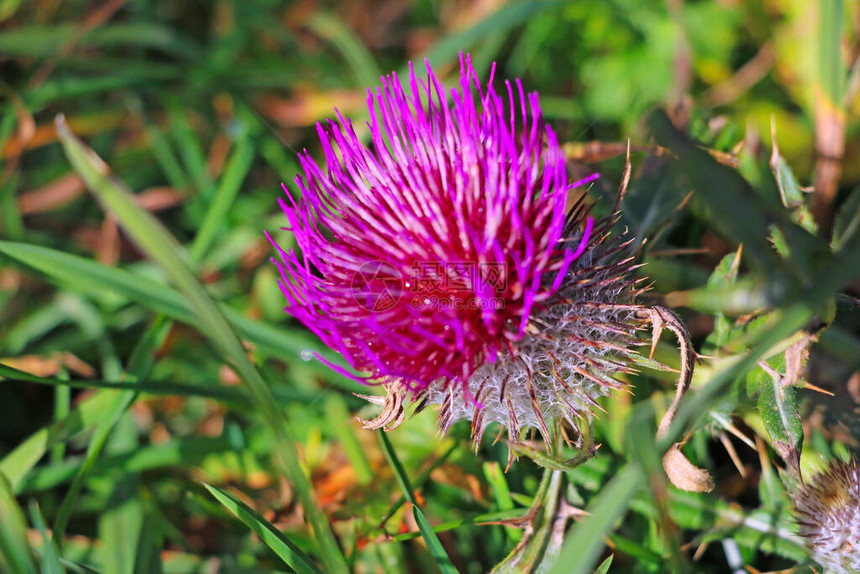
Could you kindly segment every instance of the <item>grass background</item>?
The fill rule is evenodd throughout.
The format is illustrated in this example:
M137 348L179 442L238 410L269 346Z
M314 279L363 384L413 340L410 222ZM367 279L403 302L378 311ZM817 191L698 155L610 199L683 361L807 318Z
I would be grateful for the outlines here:
M567 146L572 176L598 169L604 176L591 192L599 210L614 200L628 137L633 145L634 178L622 212L654 288L647 302L668 304L681 312L704 359L674 431L696 430L685 452L717 478L714 494L686 494L664 484L652 435L644 432L672 398L674 375L642 369L632 394L609 401L596 429L600 455L567 475L566 498L593 513L567 532L558 571L590 572L611 555L610 572L725 572L740 563L765 571L810 564L795 532L774 437L798 438L797 426L771 421L756 407L771 381L755 363L764 356L779 370L781 351L805 329L820 332L805 377L836 397L800 390L786 401L803 416L801 467L810 474L828 458L845 458L858 448L860 388L858 178L858 7L856 2L697 1L453 2L110 1L0 0L0 432L0 563L11 572L266 572L270 571L485 572L504 557L522 536L515 528L477 523L523 514L538 489L542 470L524 457L505 474L506 448L489 440L474 451L466 422L440 438L429 410L411 418L385 441L353 420L376 412L352 392L368 392L309 358L320 344L286 315L262 230L278 231L280 182L293 182L299 148L320 155L313 124L338 109L358 120L365 118L364 91L384 73L427 58L447 80L456 73L458 51L469 51L481 76L497 61L497 77L521 77L527 88L539 90L546 115ZM54 120L57 113L110 166L117 179L105 181L80 143L66 135L61 146ZM677 366L675 343L665 339L656 358ZM775 125L780 155L771 167L771 124ZM727 423L741 429L753 448L727 431ZM733 275L734 252L742 243L743 254ZM734 445L739 473L723 443ZM842 168L835 178L821 157Z

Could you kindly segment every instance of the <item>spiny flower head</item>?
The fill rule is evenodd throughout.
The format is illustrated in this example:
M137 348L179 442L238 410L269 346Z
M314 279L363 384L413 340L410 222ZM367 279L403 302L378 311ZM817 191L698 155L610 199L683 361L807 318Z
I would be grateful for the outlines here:
M386 383L394 392L409 390L413 399L442 404L442 428L461 418L470 418L478 436L487 422L502 422L514 436L520 428L535 427L546 433L546 422L562 415L570 421L593 411L596 397L622 385L611 376L624 368L617 358L626 353L635 327L632 283L624 277L630 263L615 256L622 246L608 240L611 220L596 224L581 201L570 201L570 191L584 182L569 183L564 154L552 129L544 122L536 93L526 93L518 79L496 92L491 71L488 85L481 85L468 57L461 57L459 85L447 92L428 65L424 79L410 67L408 94L395 74L382 78L382 87L368 92L370 144L364 145L350 121L342 116L316 126L325 156L324 169L305 150L299 155L303 174L295 178L302 198L280 201L300 251L278 249L281 284L290 312L348 362L359 378Z
M794 498L800 531L813 557L829 574L860 574L860 469L856 460L849 463L835 462L802 488Z

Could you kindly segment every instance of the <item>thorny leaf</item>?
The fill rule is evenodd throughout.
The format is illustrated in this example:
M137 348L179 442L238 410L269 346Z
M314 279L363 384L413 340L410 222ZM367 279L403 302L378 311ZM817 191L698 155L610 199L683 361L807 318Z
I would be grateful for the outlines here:
M778 187L783 205L791 210L791 220L812 233L816 233L817 227L807 206L803 191L792 171L780 153L777 141L775 121L772 117L771 125L772 135L772 151L770 159L770 166Z
M759 386L761 393L758 400L759 411L764 425L778 454L782 457L791 471L800 477L800 456L803 440L803 430L798 408L797 398L795 389L787 383L787 377L765 361L760 361L761 370L755 370L750 375ZM780 356L777 361L771 362L783 363L784 356Z
M714 231L743 244L745 252L749 255L748 261L754 269L767 275L770 289L778 288L769 298L780 297L808 281L814 271L831 257L828 247L820 238L797 225L783 206L775 205L760 194L736 171L717 163L699 149L688 137L677 130L663 112L658 111L651 114L649 124L657 140L672 149L680 159L677 165L696 191L694 199L705 210L706 216L714 225ZM764 238L769 237L774 226L778 226L791 249L792 259L786 260L776 253Z
M797 477L801 477L799 465L804 436L795 387L802 387L825 392L811 385L802 377L809 354L810 345L817 341L817 334L804 333L782 353L766 361L759 361L759 368L752 371L747 375L748 392L752 395L758 394L758 405L760 416L774 448Z
M809 357L809 350L812 343L817 341L817 335L807 334L790 346L785 352L785 357L786 369L784 382L786 386L801 386L805 383L802 379L803 370Z
M770 160L770 167L776 181L782 203L788 210L791 221L812 234L817 234L818 228L808 207L801 187L789 166L780 154L777 140L775 122L772 118L772 152ZM792 260L792 245L788 238L776 224L770 226L771 234L770 239L778 253L786 260ZM806 268L811 268L812 260L807 254L811 253L797 248L796 257L808 256L805 262Z

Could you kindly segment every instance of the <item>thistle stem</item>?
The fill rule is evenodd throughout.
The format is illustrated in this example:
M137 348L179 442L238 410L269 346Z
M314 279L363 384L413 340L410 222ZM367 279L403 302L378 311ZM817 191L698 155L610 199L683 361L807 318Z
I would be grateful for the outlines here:
M506 558L493 569L493 574L524 573L538 572L544 562L553 531L560 505L562 487L565 480L565 473L560 470L544 469L542 479L528 511L515 523L524 528L525 534L520 542Z

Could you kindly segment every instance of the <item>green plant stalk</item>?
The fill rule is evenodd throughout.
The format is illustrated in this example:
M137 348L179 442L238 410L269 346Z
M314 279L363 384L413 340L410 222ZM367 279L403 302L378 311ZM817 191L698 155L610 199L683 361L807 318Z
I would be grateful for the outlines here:
M54 389L54 420L57 421L61 420L68 416L71 408L71 388L67 386L59 386ZM56 443L52 449L51 454L51 462L56 463L62 460L65 452L65 443ZM66 378L66 372L60 374L60 378Z
M285 415L279 408L266 383L247 357L245 349L216 304L198 281L181 255L182 248L156 218L136 205L129 190L111 175L109 168L98 156L75 137L68 128L63 117L59 116L56 123L61 143L69 161L100 201L106 211L113 213L129 235L152 259L162 266L177 286L184 294L198 319L203 332L230 361L247 386L248 391L255 400L263 418L274 434L275 446L274 460L279 468L294 485L307 513L311 527L320 545L320 555L329 573L347 572L346 563L328 523L318 504L309 479L302 467L300 453L289 431Z
M533 500L532 506L529 512L535 512L531 518L533 530L522 546L518 545L504 560L494 567L493 574L512 574L538 572L547 567L546 560L552 558L546 555L561 498L561 493L565 475L563 470L544 468L541 482Z
M413 488L405 471L384 431L380 429L378 432L383 450L387 460L395 472L395 476L405 496L412 506L414 518L436 564L443 574L457 574L457 570L453 565L430 524L427 520L416 499Z

